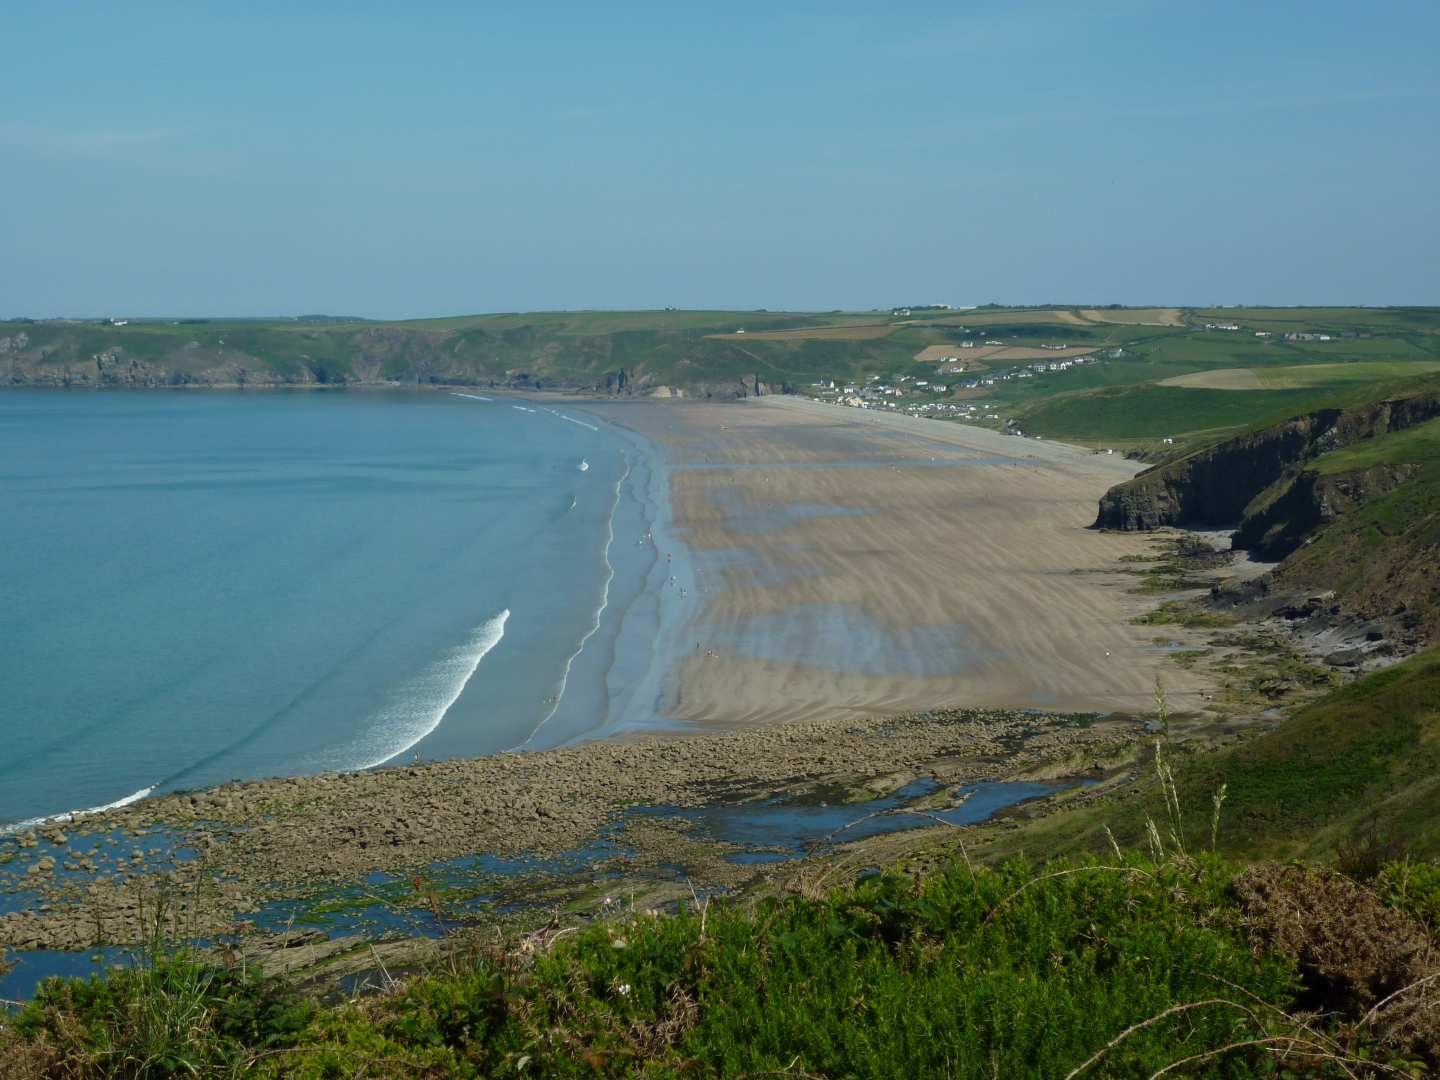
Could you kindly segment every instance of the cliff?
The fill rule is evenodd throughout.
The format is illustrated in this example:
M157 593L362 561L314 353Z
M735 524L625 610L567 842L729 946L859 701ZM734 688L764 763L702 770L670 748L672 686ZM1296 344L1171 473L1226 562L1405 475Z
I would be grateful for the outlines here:
M1101 500L1095 527L1125 530L1147 530L1162 526L1225 526L1238 524L1236 547L1258 547L1272 558L1292 551L1309 529L1372 494L1384 493L1406 477L1392 471L1321 480L1305 468L1320 455L1355 443L1405 429L1440 415L1440 390L1347 409L1320 410L1242 435L1148 470L1111 489Z
M1322 473L1312 469L1287 469L1285 474L1250 503L1232 540L1233 548L1252 551L1259 559L1278 561L1295 551L1316 529L1333 521L1345 513L1391 491L1417 474L1419 465L1411 463L1381 465L1334 474Z
M1270 573L1215 590L1211 602L1261 615L1279 615L1303 632L1322 635L1336 643L1390 641L1406 650L1440 641L1440 591L1436 587L1436 567L1440 565L1440 393L1434 390L1344 410L1328 410L1288 420L1154 468L1111 490L1102 501L1097 525L1135 529L1160 525L1237 524L1231 545L1279 563Z

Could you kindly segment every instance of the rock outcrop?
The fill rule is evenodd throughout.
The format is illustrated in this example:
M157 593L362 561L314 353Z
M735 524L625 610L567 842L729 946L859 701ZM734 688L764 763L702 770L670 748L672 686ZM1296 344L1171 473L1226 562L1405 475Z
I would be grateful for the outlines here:
M1253 552L1257 557L1269 561L1278 561L1293 552L1317 529L1356 507L1393 490L1418 472L1418 464L1385 465L1328 475L1312 469L1290 470L1249 504L1232 541L1233 547Z
M1334 513L1370 495L1387 491L1406 477L1394 471L1365 470L1364 476L1322 478L1304 467L1320 454L1364 439L1403 429L1440 416L1440 392L1430 392L1347 410L1329 409L1307 414L1228 440L1148 470L1111 489L1101 500L1095 527L1125 530L1146 530L1164 526L1238 526L1236 546L1267 545L1268 553L1276 557L1293 549L1308 528L1333 517Z

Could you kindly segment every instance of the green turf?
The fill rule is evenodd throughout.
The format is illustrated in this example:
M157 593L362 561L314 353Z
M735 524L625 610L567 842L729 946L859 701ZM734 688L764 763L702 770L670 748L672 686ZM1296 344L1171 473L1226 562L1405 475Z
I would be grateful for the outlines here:
M1378 438L1363 440L1321 455L1312 464L1323 473L1338 473L1385 464L1440 464L1440 417L1410 428Z
M1330 857L1360 834L1375 833L1393 837L1417 857L1440 858L1440 648L1432 650L1331 692L1299 710L1271 730L1227 749L1194 755L1172 750L1182 811L1183 837L1189 849L1209 848L1214 796L1225 786L1217 836L1220 853L1235 857ZM1000 838L988 855L996 859L1019 851L1040 858L1109 848L1112 834L1126 848L1145 845L1147 819L1168 826L1165 805L1147 744L1139 760L1140 782L1113 799L1043 818Z

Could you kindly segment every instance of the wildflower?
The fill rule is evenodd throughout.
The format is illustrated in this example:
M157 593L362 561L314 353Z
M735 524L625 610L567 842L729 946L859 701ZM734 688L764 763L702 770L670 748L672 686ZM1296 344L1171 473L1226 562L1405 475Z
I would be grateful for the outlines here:
M632 986L627 983L623 983L618 986L618 992L623 996L628 996L631 992Z

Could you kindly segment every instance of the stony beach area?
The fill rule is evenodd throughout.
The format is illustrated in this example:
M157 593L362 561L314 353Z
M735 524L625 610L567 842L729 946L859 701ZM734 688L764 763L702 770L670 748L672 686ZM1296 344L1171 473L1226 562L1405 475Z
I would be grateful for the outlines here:
M422 873L433 864L474 854L543 856L581 848L610 826L651 865L685 845L693 863L686 878L697 886L733 885L756 871L712 858L699 858L683 827L667 830L665 812L628 823L625 810L639 806L668 810L763 801L859 803L927 777L937 783L937 796L925 805L944 808L955 789L969 783L1025 777L1105 776L1144 734L1138 721L981 710L933 712L885 719L847 717L791 722L751 731L596 743L569 749L420 764L365 772L249 782L154 798L120 810L42 826L0 839L0 888L35 901L0 918L0 943L14 949L83 948L144 940L163 890L167 924L199 938L227 932L266 901L364 881L375 873ZM164 857L156 843L195 854L179 860ZM737 847L720 841L711 855Z

